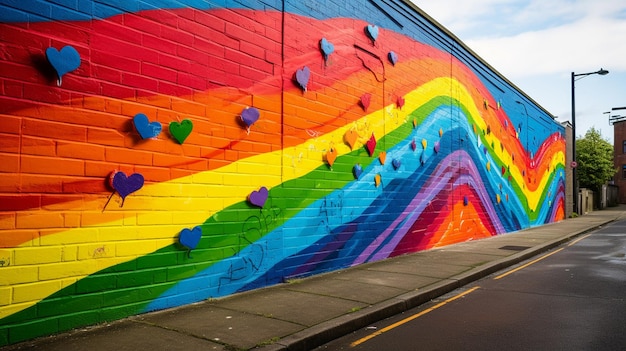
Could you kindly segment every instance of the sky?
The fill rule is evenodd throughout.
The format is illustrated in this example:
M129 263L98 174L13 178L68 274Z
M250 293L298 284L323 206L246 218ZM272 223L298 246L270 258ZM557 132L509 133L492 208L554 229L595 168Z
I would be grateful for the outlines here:
M626 116L626 110L611 110L617 107L626 107L626 1L621 0L410 0L456 36L484 60L557 118L557 122L571 121L571 74L595 72L602 68L609 71L608 75L591 75L575 81L576 123L576 136L581 137L592 127L601 132L603 138L613 144L613 128L609 123L609 115Z

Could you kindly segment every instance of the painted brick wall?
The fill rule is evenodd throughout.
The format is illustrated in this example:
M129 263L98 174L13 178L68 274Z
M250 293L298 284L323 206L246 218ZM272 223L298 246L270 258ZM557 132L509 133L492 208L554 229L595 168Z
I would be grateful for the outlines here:
M0 345L155 310L182 305L328 271L426 249L510 232L564 218L565 144L562 127L551 120L549 114L445 31L404 1L199 1L41 1L24 2L0 1ZM65 47L72 46L79 57L78 67L63 71L77 56ZM136 120L141 113L148 121Z

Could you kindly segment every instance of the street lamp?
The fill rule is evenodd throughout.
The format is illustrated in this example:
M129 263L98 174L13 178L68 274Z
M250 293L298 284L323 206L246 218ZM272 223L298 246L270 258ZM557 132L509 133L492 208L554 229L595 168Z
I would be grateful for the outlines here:
M605 75L610 72L601 68L600 70L593 72L576 74L575 72L571 72L571 89L572 117L571 115L572 123L572 132L573 136L572 149L572 161L575 162L576 160L576 130L575 107L575 81L583 78L590 75L596 74L601 75ZM578 188L576 174L576 167L573 167L572 171L573 189L573 202L574 212L578 213Z

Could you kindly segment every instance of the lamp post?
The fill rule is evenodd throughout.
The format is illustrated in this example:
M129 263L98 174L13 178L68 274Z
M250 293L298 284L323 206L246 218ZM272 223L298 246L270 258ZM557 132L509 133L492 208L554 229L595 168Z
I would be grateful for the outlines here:
M583 78L590 75L596 74L601 75L605 75L610 72L601 68L600 70L593 72L576 74L575 72L571 72L571 93L572 115L571 117L572 121L572 132L573 136L572 147L572 161L575 162L576 160L576 130L575 107L575 81ZM572 171L573 189L573 211L578 213L578 187L576 175L576 168L578 167L573 167Z

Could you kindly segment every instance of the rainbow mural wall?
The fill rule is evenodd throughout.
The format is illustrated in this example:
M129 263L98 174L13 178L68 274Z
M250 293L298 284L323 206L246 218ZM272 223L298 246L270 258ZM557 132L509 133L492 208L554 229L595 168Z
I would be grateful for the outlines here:
M79 1L0 1L0 346L83 326L227 295L288 280L445 245L502 234L564 219L565 143L562 128L536 103L408 2L373 0L334 2L320 1L83 0Z

